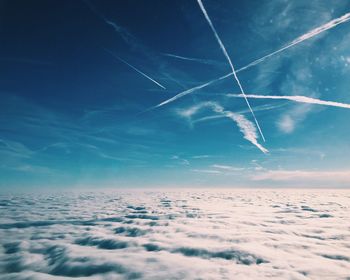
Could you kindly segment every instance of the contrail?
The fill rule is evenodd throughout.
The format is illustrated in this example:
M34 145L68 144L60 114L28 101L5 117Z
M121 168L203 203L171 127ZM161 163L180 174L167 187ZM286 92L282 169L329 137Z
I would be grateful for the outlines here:
M123 31L123 28L115 23L107 19L104 15L104 14L97 10L95 6L88 0L82 0L88 7L90 10L107 24L113 27L114 30L119 33L119 32Z
M163 53L162 55L169 57L178 59L187 61L191 61L205 64L212 65L217 65L222 64L219 62L214 60L206 59L199 58L187 57L182 56L168 53Z
M245 70L253 66L258 64L266 59L279 53L291 47L311 38L325 31L335 27L340 24L346 22L350 20L350 13L348 13L338 18L334 19L327 23L310 31L305 34L300 36L294 40L290 43L280 49L262 57L262 58L258 59L239 69L237 72Z
M114 53L106 49L104 50L109 53L115 58L127 65L133 69L137 72L145 77L160 87L164 89L166 89L165 87L158 82L153 79L149 76L138 69L132 65L128 63L128 62L114 54Z
M189 109L178 113L183 117L190 117L196 114L204 108L209 108L216 113L222 116L230 119L236 123L239 129L243 134L244 138L253 144L265 154L269 152L265 147L258 143L258 136L257 132L256 127L253 122L247 119L243 114L230 111L226 110L217 102L207 101L208 102L203 102L194 106Z
M211 81L206 83L195 87L182 92L167 100L147 110L148 111L167 104L176 100L177 99L182 97L195 91L208 86L213 83L215 82ZM221 80L227 77L227 75L220 78L218 79ZM229 75L231 75L230 73Z
M112 27L115 32L122 38L125 43L133 49L140 51L146 55L149 56L149 54L144 50L144 46L137 41L137 40L128 30L114 22L110 20L101 12L88 0L82 0L92 12L106 24Z
M229 55L228 54L225 47L220 38L214 26L213 25L211 20L202 2L202 0L197 0L202 12L204 15L207 21L215 36L218 43L219 43L220 47L224 54L230 66L235 79L240 89L244 97L245 93L241 84L240 80L239 80ZM250 111L258 128L258 129L263 140L265 143L265 139L258 122L253 111L247 98L245 96L245 100Z
M249 141L258 148L265 154L269 152L269 151L260 144L257 141L257 136L256 129L255 125L244 116L245 115L235 113L228 111L224 111L225 116L231 119L236 122L240 130L244 135L244 138Z
M259 111L263 111L270 110L283 107L286 104L278 105L272 105L266 104L268 105L263 105L255 107L254 110L255 112ZM202 117L198 119L192 120L191 119L191 124L195 124L197 123L215 119L217 119L225 117L226 116L220 115L212 115L210 116ZM239 111L236 113L241 114L247 113L250 111L246 109L244 110ZM181 111L180 114L181 116Z
M136 38L125 29L114 22L105 17L104 14L97 10L95 6L88 0L82 0L95 15L105 22L105 23L113 28L115 32L117 32L127 44L136 49L142 49L142 47L136 42ZM160 87L164 89L166 89L165 87L144 73L127 62L116 55L110 51L106 49L104 50L120 61L124 63L142 75L156 84Z
M225 110L224 109L221 105L214 103L211 104L212 108L214 112L219 113L232 120L236 123L240 130L243 134L245 139L252 143L254 145L259 149L265 154L269 152L266 148L259 144L257 140L258 136L256 131L256 127L253 122L247 119L244 115Z
M271 57L293 46L313 37L340 24L346 22L350 19L350 12L344 15L327 23L300 36L284 47L256 60L237 70L236 73L243 71L262 62L266 59ZM200 89L204 88L228 77L234 75L232 72L218 78L212 80L202 85L197 86L182 92L163 102L149 109L148 111L164 105L174 101L184 96L192 93Z
M277 99L288 100L302 103L315 104L327 106L330 106L343 108L350 109L350 104L343 103L331 101L326 101L309 97L295 95L297 96L279 96L265 95L261 95L248 94L246 97L256 99ZM229 94L226 96L231 97L244 98L243 94Z
M179 93L171 98L168 99L162 102L139 113L139 115L153 110L159 107L163 106L176 100L182 97L192 93L198 90L206 87L216 82L224 79L234 74L230 73L214 80L210 81L206 83L189 89Z

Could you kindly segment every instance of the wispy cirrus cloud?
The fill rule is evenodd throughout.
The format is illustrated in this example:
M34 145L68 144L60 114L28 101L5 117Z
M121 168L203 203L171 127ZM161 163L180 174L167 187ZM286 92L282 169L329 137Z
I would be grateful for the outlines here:
M223 111L222 113L226 115L229 118L235 121L243 134L245 139L247 140L257 147L264 153L268 153L268 150L261 145L257 142L258 137L255 125L244 116L245 115L235 113L228 111Z
M34 152L23 144L19 142L6 139L1 139L0 137L0 154L18 158L30 158L34 153Z
M87 0L83 0L83 1L92 12L99 18L109 26L112 27L115 32L119 35L120 35L124 42L129 46L134 49L139 50L143 52L144 50L144 46L138 42L136 38L126 29L115 22L109 19L93 5L91 1Z
M216 115L212 115L201 117L200 118L191 120L191 124L213 120L225 118L226 117L220 114L214 114ZM254 107L254 112L262 111L266 111L275 109L280 108L286 105L287 104L270 105L272 104L265 104L258 106ZM241 110L236 113L243 114L250 112L248 111L250 110ZM178 110L180 115L181 115L181 110Z
M174 58L179 60L195 62L203 64L212 65L220 65L223 63L214 60L201 58L189 57L182 56L174 54L168 53L163 53L163 55L169 57Z
M218 170L206 169L191 169L191 171L200 173L215 174L222 174L222 172Z
M209 101L207 102L203 102L184 110L177 110L178 114L183 117L190 117L198 112L204 108L209 108L216 113L232 120L236 123L240 130L243 134L244 138L260 149L264 153L268 153L268 150L258 143L258 136L257 131L255 125L242 114L229 111L224 109L220 104L216 102Z
M184 165L190 165L190 164L189 160L188 160L177 155L174 155L170 158L173 160L177 161L179 164Z
M195 155L197 156L192 156L193 159L200 159L209 158L212 156L208 155Z
M207 174L220 175L218 174L229 176L235 174L237 174L237 172L241 171L241 172L245 170L245 168L243 168L227 165L217 164L213 164L209 166L208 166L198 169L191 169L192 172L203 173Z
M255 173L250 178L255 181L262 181L266 180L275 181L295 181L299 180L312 181L324 181L335 182L333 181L342 182L350 182L350 170L323 171L318 171L296 170L266 170L266 171Z
M215 168L219 170L228 171L241 171L245 169L246 168L242 168L228 165L214 164L210 167Z
M278 120L276 124L280 131L286 134L290 134L291 133L295 130L297 123L304 119L305 114L308 112L308 108L303 107L299 107L287 114L285 114Z
M40 162L35 162L35 156L42 150L35 150L31 149L22 143L17 141L13 141L8 139L0 139L0 157L2 158L2 162L0 164L0 173L2 169L8 171L17 171L22 173L41 174L51 175L55 173L55 170L49 167L45 166Z

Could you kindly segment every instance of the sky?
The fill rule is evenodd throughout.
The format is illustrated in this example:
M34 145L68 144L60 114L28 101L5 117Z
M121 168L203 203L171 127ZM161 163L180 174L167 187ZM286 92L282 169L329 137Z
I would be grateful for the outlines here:
M99 1L93 0L60 1L46 0L2 0L0 4L0 190L30 190L35 188L52 190L81 188L188 187L350 187L350 85L348 81L350 73L350 2L341 0L327 1L279 0L220 1L206 0Z

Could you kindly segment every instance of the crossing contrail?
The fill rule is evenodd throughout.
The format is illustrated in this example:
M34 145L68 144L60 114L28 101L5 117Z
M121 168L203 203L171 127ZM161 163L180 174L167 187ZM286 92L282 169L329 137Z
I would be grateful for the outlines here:
M300 36L294 40L290 43L280 49L277 50L256 60L237 70L236 69L236 73L238 73L256 65L262 62L266 59L271 57L302 42L307 40L323 32L333 28L342 23L344 23L350 20L350 12L344 15L327 23L304 34ZM204 88L224 79L234 75L232 72L212 80L203 84L189 89L178 94L167 100L166 100L159 104L147 110L148 111L167 104L172 102L178 99L194 92L200 89Z
M162 106L172 102L184 96L202 88L209 86L211 84L215 82L211 81L206 83L195 87L184 91L165 101L147 110L151 110ZM218 79L221 80L227 77L228 76L225 76L220 78Z
M313 98L304 96L297 96L299 95L293 96L283 96L263 95L259 95L250 94L246 95L246 97L254 99L271 99L288 100L302 103L315 104L327 106L330 106L343 108L350 109L350 104L343 103L331 101L327 101ZM244 98L245 97L241 94L227 94L228 97Z
M235 79L240 89L241 93L245 96L245 94L244 90L238 77L236 74L236 72L229 55L228 55L227 51L218 34L208 14L201 0L197 0L202 12L204 15L207 21L215 36L218 43L230 66ZM257 127L264 142L265 142L265 139L259 124L247 98L245 97L245 100L248 107L253 117Z
M164 89L166 89L165 87L158 82L156 81L152 78L135 67L123 59L119 57L112 52L106 49L104 50L109 53L115 58L127 65L143 76L145 77L160 87Z

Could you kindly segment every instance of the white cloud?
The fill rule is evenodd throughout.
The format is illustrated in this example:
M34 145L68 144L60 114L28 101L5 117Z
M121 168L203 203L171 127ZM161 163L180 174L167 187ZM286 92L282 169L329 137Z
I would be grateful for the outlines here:
M224 114L228 117L235 121L243 134L245 139L247 140L257 147L264 153L268 153L268 150L260 144L258 143L257 138L258 138L256 129L253 123L248 120L244 115L239 114L228 111L225 111Z
M169 53L163 53L164 56L175 58L181 60L196 62L204 64L213 65L222 65L223 63L213 60L200 58L188 57L177 55Z
M196 156L192 156L193 159L199 159L212 157L209 155L198 155Z
M290 115L286 114L287 115L283 115L279 121L277 123L278 128L283 132L287 134L292 133L294 131L295 127L295 122Z
M222 165L218 164L214 164L210 167L215 168L227 171L240 171L244 170L244 168L234 167L236 166Z
M299 181L297 180L314 181L343 182L350 182L350 170L330 171L316 171L294 170L268 170L263 172L252 174L251 178L256 181L268 180L275 181Z
M202 173L215 174L222 174L222 172L218 170L204 169L193 169L190 171Z
M171 157L172 160L176 160L179 164L186 165L190 165L190 164L189 160L179 157L181 156L175 155Z
M256 126L242 114L233 112L226 110L217 102L207 101L208 102L203 102L184 110L177 110L178 114L183 117L191 117L199 111L204 108L208 108L216 113L232 120L236 123L240 130L243 134L245 139L247 140L260 149L264 153L268 153L268 150L260 144L258 142L258 136Z
M252 189L171 190L133 191L120 189L116 191L50 193L13 195L1 195L0 238L0 269L1 279L69 279L73 278L102 280L109 279L182 279L186 280L201 279L231 279L233 274L237 279L333 279L346 280L350 270L350 251L345 245L349 239L348 190L262 190Z

